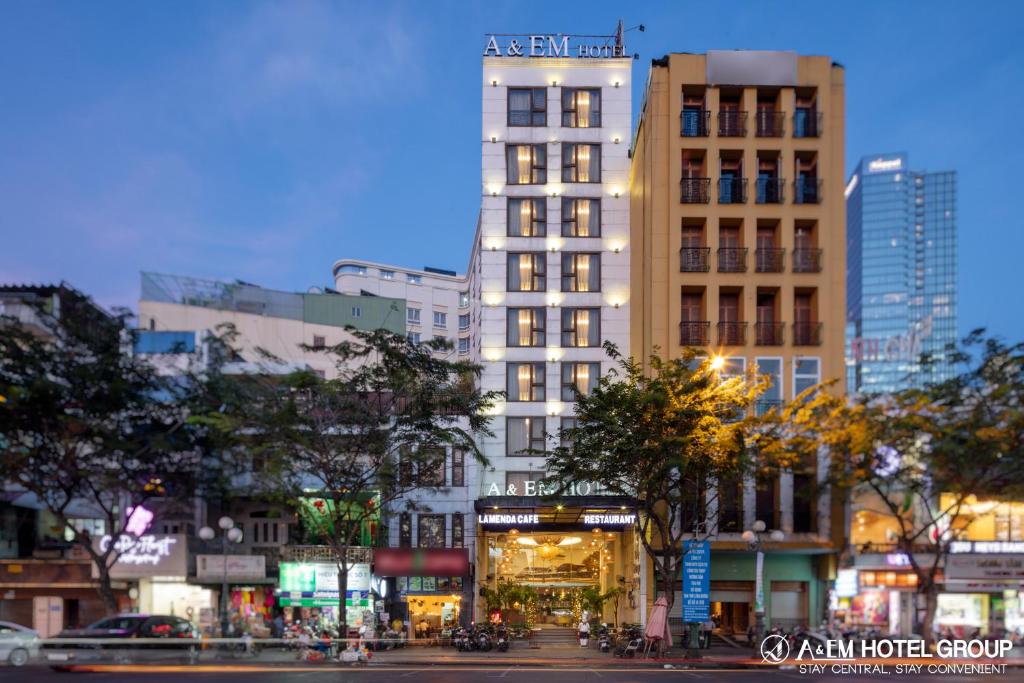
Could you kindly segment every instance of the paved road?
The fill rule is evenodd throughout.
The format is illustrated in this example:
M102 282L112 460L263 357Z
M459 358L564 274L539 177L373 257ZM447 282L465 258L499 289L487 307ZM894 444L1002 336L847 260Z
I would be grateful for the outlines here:
M449 683L453 681L511 683L656 683L664 681L686 681L690 683L791 683L825 680L848 683L860 681L885 681L889 683L911 679L922 682L947 683L1024 682L1024 670L1008 668L1005 675L984 676L936 675L909 676L897 675L892 671L887 675L814 675L797 671L745 670L688 671L639 669L629 670L601 668L586 669L570 668L533 669L525 668L477 668L464 667L385 667L356 670L330 669L295 671L252 670L248 669L218 672L167 673L147 672L143 670L124 673L60 673L35 667L18 669L0 668L0 683L16 682L43 683L97 683L109 681L113 683L182 683L183 678L200 683L279 683L379 683L408 680L415 683Z

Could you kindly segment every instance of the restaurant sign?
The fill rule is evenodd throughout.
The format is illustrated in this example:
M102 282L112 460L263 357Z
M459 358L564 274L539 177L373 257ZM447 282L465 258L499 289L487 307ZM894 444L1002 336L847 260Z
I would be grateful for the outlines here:
M115 539L110 534L94 539L94 548L100 555L109 551L113 543L113 548L109 557L115 560L110 567L110 577L114 579L127 579L146 578L156 576L187 576L187 545L184 535L145 535L137 537L125 533ZM98 577L98 569L93 565L93 578Z
M483 54L486 57L576 58L587 59L612 58L626 58L625 46L613 36L582 36L559 34L513 35L491 34L488 38Z

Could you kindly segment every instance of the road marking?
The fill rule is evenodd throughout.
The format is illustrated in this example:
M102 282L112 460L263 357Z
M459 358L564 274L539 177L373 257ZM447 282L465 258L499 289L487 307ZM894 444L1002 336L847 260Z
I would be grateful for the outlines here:
M604 676L598 671L599 670L593 669L588 670L592 673L596 674L599 678Z
M408 677L416 674L418 670L413 670L408 672L401 675L400 678Z

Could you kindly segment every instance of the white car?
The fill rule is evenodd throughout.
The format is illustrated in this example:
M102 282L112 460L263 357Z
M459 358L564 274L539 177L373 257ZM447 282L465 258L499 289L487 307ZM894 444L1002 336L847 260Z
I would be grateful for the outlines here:
M38 656L40 643L38 632L15 623L0 621L0 662L6 662L13 666L22 666Z

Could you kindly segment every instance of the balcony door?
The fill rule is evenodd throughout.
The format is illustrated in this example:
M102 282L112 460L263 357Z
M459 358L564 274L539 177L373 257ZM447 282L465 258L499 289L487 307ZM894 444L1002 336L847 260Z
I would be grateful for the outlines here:
M699 293L682 293L681 304L681 321L685 323L701 322L703 314L702 295Z

